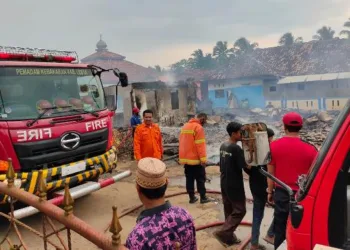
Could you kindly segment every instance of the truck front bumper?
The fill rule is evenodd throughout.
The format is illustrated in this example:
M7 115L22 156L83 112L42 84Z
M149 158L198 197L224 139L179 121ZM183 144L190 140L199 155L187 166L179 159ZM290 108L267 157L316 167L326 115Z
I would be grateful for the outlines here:
M48 193L54 190L62 189L65 185L67 183L70 187L75 186L89 180L93 179L102 174L110 171L116 167L117 161L116 148L112 147L109 151L101 155L84 160L42 170L42 174L46 180ZM16 179L21 180L22 184L20 188L30 193L35 194L37 189L39 170L34 170L36 171L28 172L16 173ZM7 199L6 195L0 194L0 204L6 203ZM0 181L6 181L6 175L0 175Z

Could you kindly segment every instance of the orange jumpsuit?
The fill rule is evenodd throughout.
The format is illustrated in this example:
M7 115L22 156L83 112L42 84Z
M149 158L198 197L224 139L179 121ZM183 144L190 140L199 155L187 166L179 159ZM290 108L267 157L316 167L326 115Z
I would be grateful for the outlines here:
M198 119L192 119L182 127L179 139L179 160L180 164L187 165L199 165L207 162L206 146L205 135L204 130Z
M160 129L156 123L148 126L144 122L136 127L134 138L134 150L135 160L139 160L146 157L151 157L161 159L163 154L162 137Z

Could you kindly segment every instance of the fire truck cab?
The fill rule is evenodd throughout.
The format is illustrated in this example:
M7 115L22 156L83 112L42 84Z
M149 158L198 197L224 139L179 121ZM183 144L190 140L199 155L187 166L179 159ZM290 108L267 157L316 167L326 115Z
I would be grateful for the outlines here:
M295 196L291 188L273 176L260 168L260 172L280 185L290 194L290 213L287 225L287 230L286 241L277 249L304 250L309 250L313 249L317 246L325 246L342 249L350 249L350 141L350 99L335 122L331 131L322 146L316 158L307 175L299 177L298 182L299 190Z
M291 201L291 207L287 230L287 248L295 250L298 249L313 249L316 244L343 249L350 249L350 142L350 99L334 123L332 130L322 146L314 163L306 177L300 179L299 184L300 189L296 196L294 201Z
M60 189L67 183L70 187L79 185L89 180L96 180L99 175L110 171L116 167L116 150L113 146L113 118L116 107L108 108L101 79L101 73L111 70L124 88L128 83L127 75L117 69L106 70L96 66L77 63L78 58L75 52L7 47L0 47L0 181L4 181L10 164L12 164L16 174L16 185L31 193L35 193L40 169L45 178L49 192ZM0 193L0 202L6 202L6 196Z
M335 122L331 131L322 146L308 173L299 177L296 181L299 187L299 191L295 194L290 187L269 173L259 166L267 165L271 158L266 129L266 124L260 123L254 123L246 124L242 130L242 143L245 154L246 163L258 167L259 172L276 182L290 194L290 211L287 225L286 240L278 249L301 250L310 250L315 248L324 246L341 249L350 249L350 99Z

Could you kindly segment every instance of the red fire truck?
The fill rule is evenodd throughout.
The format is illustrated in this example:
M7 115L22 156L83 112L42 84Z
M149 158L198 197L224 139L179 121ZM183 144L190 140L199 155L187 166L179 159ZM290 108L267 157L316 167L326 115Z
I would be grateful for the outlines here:
M301 177L298 182L300 189L298 193L294 196L292 190L286 185L264 171L260 170L265 175L282 185L290 194L290 215L288 221L286 247L292 250L306 250L313 249L317 244L342 249L350 249L350 142L350 99L347 104L343 109L319 152L318 156L310 170L308 175Z
M10 157L16 174L16 185L31 193L35 193L39 171L41 170L47 182L48 192L61 189L67 182L71 187L82 184L89 180L97 180L98 176L116 167L116 150L113 146L113 117L116 107L108 109L101 79L101 73L109 71L113 72L123 88L128 85L127 75L117 69L103 69L96 66L77 63L79 58L75 52L9 47L0 47L0 181L5 181ZM0 194L0 202L5 203L7 199L4 195Z

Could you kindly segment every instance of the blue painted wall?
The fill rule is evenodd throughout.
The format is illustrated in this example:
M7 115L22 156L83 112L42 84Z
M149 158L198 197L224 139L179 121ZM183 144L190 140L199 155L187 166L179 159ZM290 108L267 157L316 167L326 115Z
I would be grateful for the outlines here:
M250 109L251 108L264 108L265 106L265 99L263 93L263 86L261 85L255 85L251 86L241 86L233 88L224 88L225 94L224 98L216 98L215 95L215 90L209 90L209 97L213 103L213 107L216 108L224 108L228 107L228 91L230 90L236 97L239 104L244 100L247 99L249 104Z
M210 100L211 100L213 104L213 108L226 107L228 106L227 89L225 89L225 93L224 98L216 98L215 95L215 90L209 90L209 91L208 95Z

